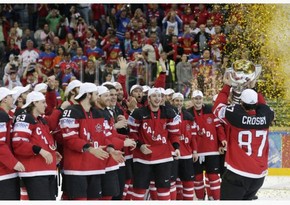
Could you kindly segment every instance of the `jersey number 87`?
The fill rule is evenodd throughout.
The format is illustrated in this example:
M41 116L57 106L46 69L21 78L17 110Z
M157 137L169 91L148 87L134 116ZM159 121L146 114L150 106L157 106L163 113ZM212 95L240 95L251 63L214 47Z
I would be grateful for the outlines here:
M267 131L263 130L257 130L252 133L251 131L247 130L243 131L240 131L238 135L238 139L239 145L242 149L242 146L246 146L247 148L247 153L245 153L249 156L252 155L252 147L253 137L260 138L258 137L262 137L261 143L258 150L257 156L260 157L263 155L263 151L267 138ZM247 138L247 141L243 141L243 136Z

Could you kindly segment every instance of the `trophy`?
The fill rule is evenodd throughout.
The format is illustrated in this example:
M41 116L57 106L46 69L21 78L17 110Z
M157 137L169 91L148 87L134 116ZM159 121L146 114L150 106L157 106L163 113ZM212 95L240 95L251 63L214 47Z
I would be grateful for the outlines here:
M249 84L257 80L257 79L260 75L262 70L262 66L253 64L251 61L242 59L243 60L238 60L233 63L231 67L227 69L225 74L228 74L231 86L232 86L231 95L232 93L232 103L237 104L239 103L240 99L241 92L248 87Z

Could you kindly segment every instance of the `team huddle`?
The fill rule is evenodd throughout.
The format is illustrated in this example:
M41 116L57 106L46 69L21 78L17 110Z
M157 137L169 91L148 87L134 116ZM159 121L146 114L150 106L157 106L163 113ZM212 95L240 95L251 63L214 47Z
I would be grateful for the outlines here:
M35 88L18 86L10 90L4 87L0 89L0 200L21 200L20 190L26 190L28 200L56 200L58 193L57 183L60 172L61 178L62 200L206 200L253 200L267 175L269 146L268 141L269 128L275 114L266 103L262 95L251 88L245 89L240 95L240 104L231 104L230 99L231 86L225 75L224 86L214 99L212 105L204 104L202 91L196 90L192 92L191 106L186 109L184 105L184 96L171 89L165 89L166 70L162 70L152 87L136 85L131 87L129 95L126 91L126 76L121 74L118 78L118 82L111 83L107 82L99 86L92 83L83 83L77 80L70 81L64 93L68 100L56 107L49 103L56 98L53 84L54 78L50 77L47 83L36 84ZM125 59L119 59L120 69L125 70L127 65Z

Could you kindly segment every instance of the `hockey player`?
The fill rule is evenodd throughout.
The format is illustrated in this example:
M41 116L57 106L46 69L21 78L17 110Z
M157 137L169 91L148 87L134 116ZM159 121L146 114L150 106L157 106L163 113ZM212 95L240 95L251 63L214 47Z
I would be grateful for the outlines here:
M13 128L13 136L12 140L13 148L16 157L23 163L26 168L24 172L20 172L19 175L22 179L25 186L30 200L56 200L56 192L57 194L56 185L56 164L61 160L61 156L56 150L55 142L50 132L50 128L56 127L55 121L56 123L60 114L60 111L56 111L56 116L52 123L48 122L42 117L45 113L46 105L45 97L41 92L33 91L27 95L26 103L21 107L27 111L21 114L16 117L16 121Z
M98 89L96 85L92 83L84 83L80 86L79 93L75 98L80 104L73 105L64 110L60 121L60 125L62 130L64 150L64 156L65 160L64 163L65 185L66 191L69 199L78 200L94 200L98 199L102 196L101 175L105 173L106 161L110 153L114 150L111 145L106 142L106 136L111 134L105 132L105 123L103 114L94 108L94 104L98 97Z
M262 95L251 89L246 89L241 93L240 104L236 104L227 106L227 102L231 87L227 77L225 74L224 81L224 87L219 93L213 108L214 114L222 120L225 124L227 131L229 130L227 151L225 160L227 165L222 179L221 190L221 200L249 200L254 198L256 194L263 184L266 174L267 176L269 146L268 139L269 127L274 118L274 113L270 107L266 105Z
M225 134L224 130L219 121L219 119L214 116L212 112L212 107L203 103L203 94L200 90L195 90L192 94L192 100L193 106L187 110L193 115L195 122L195 132L197 144L197 150L199 158L199 161L195 162L194 165L195 181L194 179L196 197L200 200L204 200L205 195L204 190L204 183L203 170L205 169L206 174L208 178L210 187L210 192L211 200L219 200L220 196L220 187L219 164L219 142L225 147L227 143Z
M25 171L25 167L13 154L11 144L11 139L12 117L8 115L9 111L13 108L13 100L12 95L17 93L16 91L12 91L6 88L2 87L0 89L0 190L1 188L0 195L0 200L20 200L20 187L19 178L17 172L18 171L20 172Z
M181 200L193 200L194 194L194 175L193 162L196 162L198 159L197 150L197 146L196 142L195 135L193 135L194 130L193 127L194 123L194 119L190 113L183 108L184 96L180 93L173 93L172 100L173 106L177 107L179 116L181 120L180 127L180 156L178 162L178 176L182 183L182 197L176 199Z
M128 123L130 130L130 137L137 141L137 147L133 152L133 200L144 200L145 193L149 185L151 178L153 177L157 191L158 200L170 200L170 187L171 167L173 159L171 151L172 151L170 144L174 147L176 156L180 157L179 144L179 117L175 114L173 110L164 106L160 106L161 98L161 93L159 88L153 88L148 91L148 106L137 109L129 116Z

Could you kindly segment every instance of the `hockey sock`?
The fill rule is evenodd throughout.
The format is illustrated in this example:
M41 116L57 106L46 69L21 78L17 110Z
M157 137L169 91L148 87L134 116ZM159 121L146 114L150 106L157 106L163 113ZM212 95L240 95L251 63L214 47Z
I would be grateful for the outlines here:
M205 173L205 186L206 192L208 199L212 199L212 195L210 187L209 178L208 180L208 175L209 174Z
M182 182L183 186L183 200L193 200L194 194L194 182L192 181L184 181Z
M204 200L205 192L204 193L204 188L203 173L199 174L198 173L195 177L194 182L194 186L195 194L198 200Z
M133 188L132 199L133 200L144 200L145 195L146 191L146 189Z
M158 200L157 194L157 190L155 186L155 182L154 181L150 181L149 190L151 200Z
M214 200L219 200L220 198L220 185L221 183L220 178L218 174L208 174L209 183L210 185L211 195Z
M182 183L179 178L177 178L176 183L176 189L177 195L176 200L183 200L183 187Z
M176 185L176 181L171 181L170 186L170 194L171 200L176 200L177 194Z
M171 199L170 194L170 188L157 188L157 194L158 200L169 200Z

